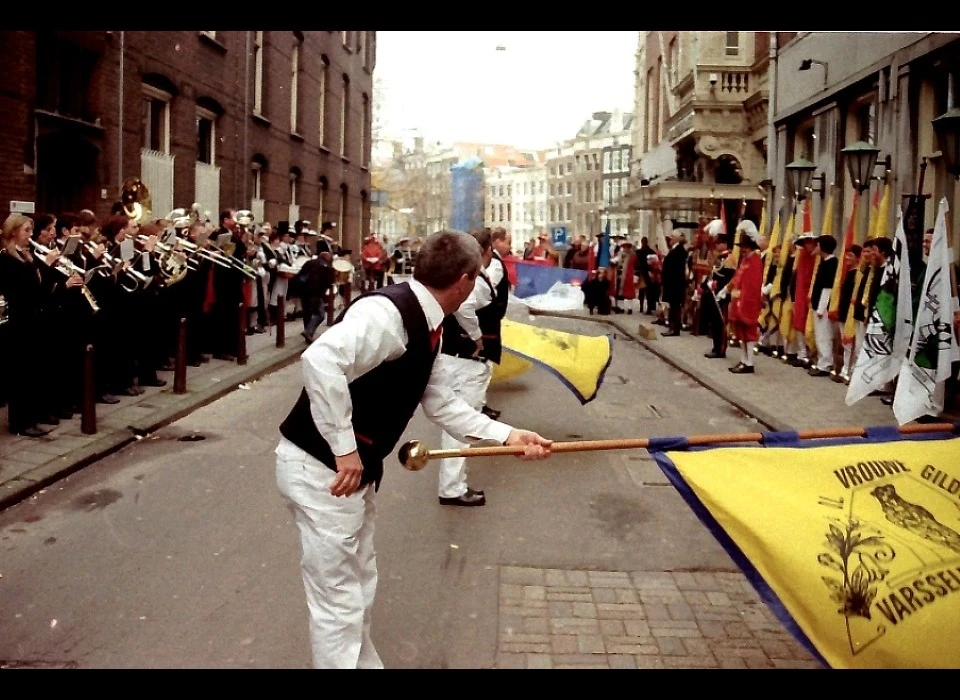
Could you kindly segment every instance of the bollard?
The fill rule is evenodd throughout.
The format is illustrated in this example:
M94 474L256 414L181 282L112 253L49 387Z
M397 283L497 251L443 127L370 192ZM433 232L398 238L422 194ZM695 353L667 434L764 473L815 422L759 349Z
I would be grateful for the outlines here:
M286 305L286 300L284 295L278 295L277 304L277 316L276 323L277 327L276 344L277 349L285 347L285 327Z
M176 353L175 362L173 392L175 394L182 394L186 393L186 370L187 364L186 360L187 348L187 318L181 318L179 323L177 349Z
M238 327L237 350L237 365L247 365L246 339L247 313L245 302L241 301L238 305Z
M325 298L326 302L326 323L329 328L334 323L335 307L335 298L336 296L335 289L332 287L327 289L327 293Z
M93 345L87 344L85 352L83 391L81 414L81 433L89 435L97 433L96 408L96 397L94 351Z

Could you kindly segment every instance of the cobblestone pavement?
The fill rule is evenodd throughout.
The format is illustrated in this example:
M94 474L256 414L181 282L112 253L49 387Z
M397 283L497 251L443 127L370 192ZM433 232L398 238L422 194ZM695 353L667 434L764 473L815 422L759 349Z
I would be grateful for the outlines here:
M743 575L732 572L581 571L510 566L500 568L498 668L786 668L799 669L822 668L821 664L783 628Z

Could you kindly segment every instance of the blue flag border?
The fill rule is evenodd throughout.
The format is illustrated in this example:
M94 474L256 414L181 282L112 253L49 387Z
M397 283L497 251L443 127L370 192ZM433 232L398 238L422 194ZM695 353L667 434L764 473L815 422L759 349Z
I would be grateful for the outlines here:
M558 371L548 364L537 358L518 351L504 345L503 350L528 361L546 370L552 374L574 394L583 406L596 398L603 383L605 375L611 364L613 355L613 338L609 335L605 335L608 342L609 354L607 361L600 372L595 390L590 396L586 397Z
M684 436L660 438L653 439L647 449L665 475L697 517L725 550L757 592L763 601L794 638L826 668L831 668L829 664L796 622L779 597L730 536L725 531L687 483L666 451L704 451L735 447L762 449L770 447L816 448L837 445L847 445L901 441L918 441L951 439L960 434L960 423L955 423L953 432L938 432L911 434L903 434L894 426L878 426L866 428L866 437L825 438L801 440L798 433L790 431L773 431L763 433L763 442L759 444L729 444L710 446L690 446Z

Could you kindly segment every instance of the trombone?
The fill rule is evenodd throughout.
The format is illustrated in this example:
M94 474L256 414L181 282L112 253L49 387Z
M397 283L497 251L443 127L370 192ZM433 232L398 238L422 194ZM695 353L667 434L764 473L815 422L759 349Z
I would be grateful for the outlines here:
M104 250L100 256L105 264L98 265L90 270L91 274L99 274L105 277L115 277L123 291L130 293L134 292L141 288L145 287L149 284L150 278L131 268L123 268L124 261L110 254ZM84 243L85 247L92 256L96 257L96 244L89 241Z
M81 286L81 292L90 306L94 313L99 311L99 307L94 297L86 285L86 271L76 265L68 259L61 256L55 260L53 265L56 269L67 277L78 275L83 282ZM30 242L33 248L39 256L45 258L53 252L55 252L59 255L59 250L54 251L40 244L31 238Z

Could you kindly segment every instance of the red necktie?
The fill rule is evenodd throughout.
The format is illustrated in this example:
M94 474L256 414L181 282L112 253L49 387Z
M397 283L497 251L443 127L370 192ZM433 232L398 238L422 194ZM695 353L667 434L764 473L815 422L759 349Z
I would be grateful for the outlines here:
M434 352L437 349L442 335L442 325L431 331L431 347Z

